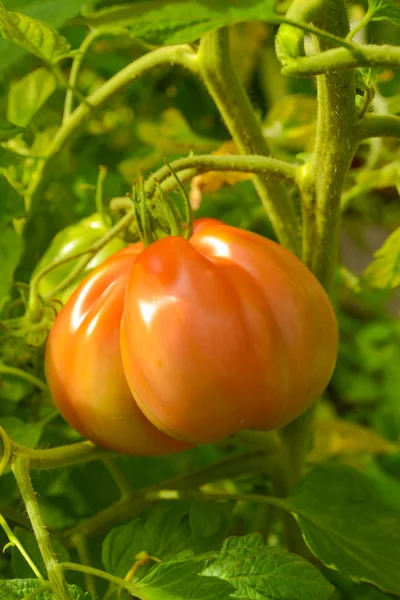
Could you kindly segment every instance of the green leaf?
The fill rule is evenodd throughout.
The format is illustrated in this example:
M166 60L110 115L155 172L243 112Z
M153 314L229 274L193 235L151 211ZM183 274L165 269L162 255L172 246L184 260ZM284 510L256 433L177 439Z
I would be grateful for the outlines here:
M327 600L332 594L333 588L315 567L303 559L280 548L264 546L262 534L253 534L243 537L232 537L226 540L215 561L203 570L201 575L217 577L231 583L236 590L232 597L245 600L304 600Z
M94 27L105 25L129 26L132 36L142 38L153 44L170 44L189 43L194 41L204 34L212 30L240 22L255 20L261 21L276 20L276 14L274 10L275 0L231 0L227 6L226 0L177 0L170 2L163 0L148 0L106 8L83 18L76 19L75 22Z
M397 594L400 588L400 512L393 507L370 480L352 468L342 465L333 463L325 466L319 466L310 471L299 484L293 496L288 502L299 523L306 541L311 550L325 565L336 569L355 580L372 583L387 592Z
M4 38L8 39L20 46L29 52L50 63L55 64L61 59L70 55L71 47L67 40L54 29L45 23L27 16L18 12L8 11L0 1L0 29Z
M26 15L44 22L48 25L56 29L60 28L64 24L65 20L73 17L79 13L82 7L82 0L71 0L60 2L60 0L4 0L3 3L9 10L23 11ZM0 39L0 73L14 64L24 56L25 52L23 48L17 47L10 41ZM95 6L97 2L92 0L91 4Z
M382 289L394 288L400 285L400 226L387 238L382 246L374 253L374 260L365 270L363 276L366 283L372 287Z
M21 258L23 249L23 244L21 238L15 231L11 225L2 225L0 221L0 263L1 267L0 274L0 312L8 294L14 272Z
M43 585L42 583L35 579L15 579L9 580L0 581L0 600L22 600L24 597L33 592ZM81 591L76 585L70 585L69 588L73 600L90 600L90 595ZM54 597L52 593L48 592L44 592L35 596L35 600L53 600Z
M18 164L24 160L24 157L19 154L8 149L0 145L0 168L6 168Z
M120 577L125 577L135 561L135 556L144 551L157 558L161 559L188 549L198 552L202 552L219 547L222 541L227 534L230 521L231 507L227 504L210 507L210 511L203 510L201 517L201 530L193 530L192 523L192 507L186 503L175 502L173 506L158 508L153 511L147 520L139 518L125 525L113 529L108 535L103 543L102 556L103 563L109 572Z
M37 445L43 432L43 425L39 423L25 423L17 417L0 417L0 424L6 432L9 437L15 442L28 447L33 448Z
M196 556L191 551L185 551L168 559L157 566L145 577L136 584L148 600L195 600L228 600L234 591L234 587L230 583L211 576L203 577L199 575L206 567L209 560L215 557L211 554Z
M11 84L8 96L8 107L7 116L9 120L23 127L27 125L36 113L53 93L57 86L56 78L52 72L44 68L38 68L21 79Z
M376 20L382 20L386 19L390 21L395 24L400 25L400 7L398 3L394 0L369 0L369 12L372 13L371 21Z
M5 177L0 175L0 225L3 223L8 224L15 218L22 217L24 213L24 203L22 198L11 185L10 185Z
M0 119L0 142L6 141L25 131L25 128L20 126L14 122L10 122L6 120ZM11 121L14 119L10 119Z

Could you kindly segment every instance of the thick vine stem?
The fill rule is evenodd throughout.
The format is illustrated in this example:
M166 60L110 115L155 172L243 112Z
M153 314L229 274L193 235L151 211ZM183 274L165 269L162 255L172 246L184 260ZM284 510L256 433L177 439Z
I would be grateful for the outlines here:
M363 119L358 122L355 134L360 141L371 138L378 137L389 137L400 138L400 117L395 115L377 114L370 113L365 115Z
M228 155L224 156L202 155L198 155L175 160L170 164L174 171L179 172L179 179L183 182L191 179L195 176L204 173L212 171L228 171L235 172L253 173L295 184L298 176L299 169L299 165L276 159L269 157L253 155ZM146 193L150 194L155 191L157 181L169 190L175 189L177 183L173 184L173 177L170 170L167 166L163 166L147 180L145 187Z
M358 143L354 130L357 119L355 99L355 78L353 72L321 74L317 79L318 99L318 114L315 146L311 164L305 165L302 181L300 188L302 192L303 212L303 259L327 290L331 286L337 261L340 213L340 198L345 176L349 168ZM302 475L312 427L314 407L281 431L287 452L289 478L285 483L287 489L286 493L290 493ZM344 0L325 0L319 19L327 29L345 38L349 30L349 26ZM327 44L325 40L315 40L317 50L325 50Z
M108 451L98 447L89 442L78 443L45 450L35 450L13 443L14 448L14 452L17 458L28 460L30 469L35 470L48 470L61 468L83 463L94 460L108 459L113 455Z
M200 74L216 104L223 119L233 139L243 154L268 155L269 151L267 144L246 92L238 79L229 57L229 33L227 29L223 28L204 35L201 39L198 56ZM281 184L271 181L267 176L259 175L254 178L255 186L278 237L283 244L297 254L299 253L299 220L294 203L289 197L286 189Z
M72 600L72 598L61 567L56 558L46 526L43 520L29 474L29 461L25 456L20 456L13 462L12 469L15 477L33 529L47 572L51 588L54 593L59 600Z
M317 79L318 101L318 111L316 141L312 160L309 171L305 171L303 182L303 216L304 236L303 259L324 286L329 289L332 282L337 257L340 213L340 198L345 176L349 168L358 144L354 129L357 119L355 99L355 77L353 72L321 74ZM349 29L349 25L344 0L326 0L323 13L319 17L325 21L326 28L345 36ZM327 45L324 40L315 40L316 48L323 51Z
M86 103L81 103L65 121L56 134L49 149L47 158L42 164L28 193L28 198L33 205L40 200L41 192L53 165L58 155L76 133L81 129L84 122L94 111L102 106L131 82L150 70L164 64L181 65L195 72L197 68L197 57L193 49L186 44L159 48L148 53L128 65L111 78L88 97Z
M357 50L351 50L342 47L340 48L329 49L317 54L290 61L283 68L282 73L286 75L308 77L328 73L364 67L400 68L400 46L382 45L365 45L361 46L357 46Z

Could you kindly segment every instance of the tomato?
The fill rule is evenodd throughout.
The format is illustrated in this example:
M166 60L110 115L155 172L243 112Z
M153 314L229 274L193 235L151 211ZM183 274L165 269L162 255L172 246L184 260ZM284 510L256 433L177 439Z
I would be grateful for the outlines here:
M75 224L68 226L57 234L52 241L48 249L36 267L33 275L52 265L57 261L87 250L107 233L108 229L104 223L100 214L96 213ZM65 303L79 283L87 273L100 264L107 258L126 245L121 238L114 238L98 252L88 264L75 282L57 295L60 300ZM39 282L39 293L43 296L50 294L62 280L67 277L79 259L73 259L49 271Z
M121 347L124 370L132 393L144 414L160 430L177 439L194 443L214 442L243 429L272 430L289 423L310 407L329 382L336 361L338 338L336 317L326 292L302 262L283 247L256 234L206 219L198 225L189 241L179 237L168 237L155 242L138 254L128 277L121 329Z
M185 449L188 445L170 438L153 426L146 418L133 399L124 374L121 359L119 330L123 307L125 290L130 270L137 255L143 251L142 243L138 243L118 252L89 274L72 295L57 317L48 339L46 347L45 366L47 380L55 403L66 421L82 435L96 444L114 451L136 455L153 455L170 453Z

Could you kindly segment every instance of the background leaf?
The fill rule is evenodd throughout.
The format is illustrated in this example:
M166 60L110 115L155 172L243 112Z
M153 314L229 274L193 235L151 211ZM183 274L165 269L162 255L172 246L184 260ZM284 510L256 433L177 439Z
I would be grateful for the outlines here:
M328 600L332 594L333 588L315 567L303 559L280 548L273 548L265 546L261 534L253 534L242 537L232 537L226 540L215 561L202 571L202 575L217 577L232 584L235 590L232 597L244 600L304 600Z
M350 467L333 463L325 466L319 466L310 471L299 484L289 502L292 510L296 516L306 541L312 551L325 565L335 568L354 579L370 582L390 593L396 594L400 588L400 512L394 509L369 479Z
M373 261L365 270L363 275L366 283L371 286L382 289L394 288L400 285L400 226L388 237L382 246L375 252Z
M71 47L67 40L54 29L45 23L37 19L32 18L22 13L7 10L4 5L0 2L0 26L3 36L26 50L42 59L54 64L70 54Z
M52 72L44 68L38 68L19 80L12 83L9 90L7 116L9 120L23 127L27 125L35 114L45 103L55 90L57 86L56 78Z
M76 21L93 27L114 24L129 26L131 32L134 37L143 38L152 44L176 44L193 42L205 33L214 29L245 21L257 20L261 21L271 19L276 15L274 11L275 4L274 0L237 0L227 3L223 0L175 0L169 3L162 0L148 0L104 9Z

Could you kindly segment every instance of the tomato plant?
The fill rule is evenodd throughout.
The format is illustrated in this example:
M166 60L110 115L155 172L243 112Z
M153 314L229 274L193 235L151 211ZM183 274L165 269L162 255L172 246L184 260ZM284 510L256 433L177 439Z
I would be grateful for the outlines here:
M71 2L52 0L3 0L0 4L0 515L0 596L3 600L162 600L288 599L296 600L383 600L400 596L400 551L399 268L400 11L397 0L151 0Z

